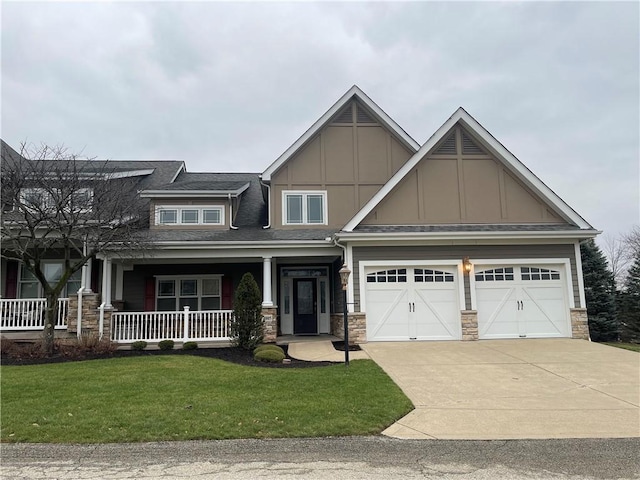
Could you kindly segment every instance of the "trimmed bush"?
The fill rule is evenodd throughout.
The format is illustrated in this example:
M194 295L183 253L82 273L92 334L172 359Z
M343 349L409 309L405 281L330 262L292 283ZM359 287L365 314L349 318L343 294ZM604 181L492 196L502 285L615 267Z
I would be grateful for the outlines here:
M173 350L174 348L174 344L175 344L173 340L167 339L168 340L163 340L158 343L158 345L159 349L164 351Z
M197 342L193 341L187 341L189 342L185 342L182 347L182 350L194 350L198 348L198 346Z
M261 351L272 350L280 352L284 355L284 350L280 347L274 344L262 344L255 348L253 352L254 355Z
M234 307L233 316L230 326L230 335L233 345L241 348L245 350L252 350L263 341L264 329L262 315L262 301L260 289L251 273L245 273L236 289L234 297Z
M145 341L136 341L131 344L131 349L136 351L140 351L145 350L147 346L147 342Z
M254 355L254 359L258 361L269 363L280 363L285 359L285 355L281 348L280 351L273 349L264 349L259 351Z

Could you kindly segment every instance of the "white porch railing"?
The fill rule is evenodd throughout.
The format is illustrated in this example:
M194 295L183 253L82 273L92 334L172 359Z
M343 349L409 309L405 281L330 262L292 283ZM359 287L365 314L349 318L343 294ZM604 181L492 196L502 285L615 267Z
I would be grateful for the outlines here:
M186 306L183 312L113 312L111 320L111 340L120 343L127 343L137 341L157 341L168 339L179 341L229 340L229 326L233 310L202 311L191 311Z
M46 303L46 299L42 298L35 299L0 299L0 331L7 331L43 330L44 326ZM58 301L58 314L55 329L66 329L69 299L61 297Z

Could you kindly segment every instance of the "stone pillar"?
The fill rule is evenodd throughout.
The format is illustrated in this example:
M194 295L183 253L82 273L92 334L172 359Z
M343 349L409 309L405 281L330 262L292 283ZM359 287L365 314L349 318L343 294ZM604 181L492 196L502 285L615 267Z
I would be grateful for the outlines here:
M585 308L574 308L570 310L570 314L572 330L572 338L579 339L590 340L587 311Z
M83 293L82 297L81 320L81 334L92 334L99 335L99 330L100 314L99 307L101 303L101 298L100 294L92 293ZM78 333L77 322L78 300L77 295L69 297L68 324L67 330L71 333ZM111 322L111 309L105 309L103 328L103 334L106 338L110 334Z
M263 257L263 298L262 307L273 307L272 294L272 267L271 263L272 257Z
M462 310L461 313L462 335L462 341L474 341L478 340L478 328L477 311L473 310Z
M277 307L264 307L263 305L262 312L264 327L264 343L273 343L276 341L278 329L277 328Z
M353 312L348 314L349 334L349 343L353 345L354 344L366 343L366 314L359 312ZM331 333L338 338L344 339L344 318L343 314L331 314L330 321Z

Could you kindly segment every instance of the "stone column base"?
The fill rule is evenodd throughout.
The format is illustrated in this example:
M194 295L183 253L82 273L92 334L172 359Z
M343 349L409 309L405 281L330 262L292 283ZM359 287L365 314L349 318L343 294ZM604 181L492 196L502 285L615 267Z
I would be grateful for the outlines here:
M278 331L277 326L277 307L262 307L262 312L264 327L264 336L263 343L272 343L276 342L277 334Z
M354 344L366 343L366 316L364 313L356 312L352 312L348 314L349 334L349 344L353 345ZM330 319L331 334L344 340L344 314L331 314Z
M477 311L473 310L462 310L461 313L462 337L462 341L477 341L479 337L478 336L478 328Z
M572 332L572 338L579 339L590 340L587 311L585 308L574 308L570 309L570 313Z

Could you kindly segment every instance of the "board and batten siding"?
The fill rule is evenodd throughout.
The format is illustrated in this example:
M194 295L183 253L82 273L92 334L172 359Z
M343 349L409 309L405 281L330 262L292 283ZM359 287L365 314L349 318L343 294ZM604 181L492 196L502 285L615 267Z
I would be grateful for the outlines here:
M570 259L573 294L576 307L581 307L576 266L574 244L542 245L496 245L442 246L371 246L353 247L353 264L354 298L356 311L362 311L363 307L360 303L360 283L359 267L360 261L389 261L389 266L402 265L402 261L424 261L426 265L431 260L451 260L457 262L468 256L473 264L474 258L503 260L528 258L533 259L559 258L559 260ZM470 283L468 275L464 275L465 309L471 309Z

